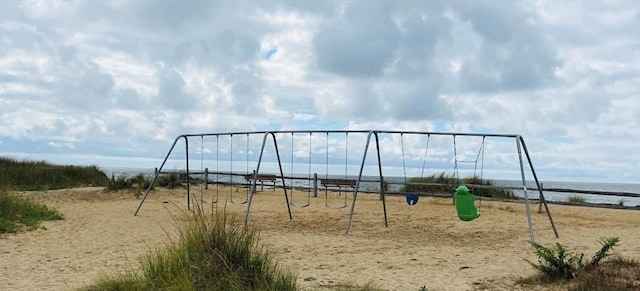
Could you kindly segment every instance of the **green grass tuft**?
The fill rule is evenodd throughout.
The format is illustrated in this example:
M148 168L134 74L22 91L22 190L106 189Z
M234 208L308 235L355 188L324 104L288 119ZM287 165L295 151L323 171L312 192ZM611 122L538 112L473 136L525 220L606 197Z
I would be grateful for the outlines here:
M0 233L14 233L19 231L25 226L29 229L35 229L39 227L40 221L55 220L60 220L64 219L62 215L53 209L49 209L46 205L38 204L26 198L17 196L9 193L5 190L0 190Z

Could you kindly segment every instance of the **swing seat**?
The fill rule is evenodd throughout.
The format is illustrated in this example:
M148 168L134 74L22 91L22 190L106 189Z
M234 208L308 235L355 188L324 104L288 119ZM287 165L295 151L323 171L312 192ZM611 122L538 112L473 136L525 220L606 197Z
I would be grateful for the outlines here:
M419 195L414 193L406 193L405 197L408 205L413 205L417 204L417 203L419 199Z
M475 196L470 193L468 188L464 185L457 188L455 194L455 203L458 216L460 220L465 221L471 221L477 218L481 215L477 209L475 205Z

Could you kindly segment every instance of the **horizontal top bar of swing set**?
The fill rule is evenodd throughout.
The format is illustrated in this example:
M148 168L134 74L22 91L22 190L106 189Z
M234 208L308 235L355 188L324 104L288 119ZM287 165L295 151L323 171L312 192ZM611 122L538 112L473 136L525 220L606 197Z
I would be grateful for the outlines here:
M302 134L327 133L325 134L334 133L372 133L381 134L379 133L388 134L408 134L431 135L458 136L496 137L518 138L522 136L518 134L504 134L482 133L447 132L414 131L405 131L375 130L276 130L272 131L258 131L236 132L210 133L193 133L180 135L176 138L185 137L221 136L232 135L246 135L267 134L271 133L275 134L284 133Z

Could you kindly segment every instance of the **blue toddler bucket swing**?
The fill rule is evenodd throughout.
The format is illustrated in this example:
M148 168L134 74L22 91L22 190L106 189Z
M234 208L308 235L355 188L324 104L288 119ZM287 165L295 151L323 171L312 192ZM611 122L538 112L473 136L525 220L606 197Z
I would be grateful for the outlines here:
M405 157L404 150L403 133L400 134L401 138L401 147L402 157L403 167L404 181L404 185L405 191L407 188L407 177L406 172ZM408 205L412 206L418 203L419 199L419 195L416 193L410 192L406 192L405 194L405 198ZM422 178L421 176L420 182L422 182ZM423 164L423 168L424 170L424 166Z
M407 192L405 195L406 201L408 205L413 205L417 204L417 203L419 199L419 195L415 193Z

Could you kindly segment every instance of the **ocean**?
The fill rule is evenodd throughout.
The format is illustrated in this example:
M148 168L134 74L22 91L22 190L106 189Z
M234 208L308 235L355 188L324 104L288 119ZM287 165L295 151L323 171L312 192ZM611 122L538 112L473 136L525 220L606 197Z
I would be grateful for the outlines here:
M540 181L543 185L543 189L551 188L560 189L569 189L593 192L620 192L640 194L640 184L628 183L609 183L587 182L551 181ZM586 203L600 204L623 205L629 207L640 207L640 197L629 197L602 195L581 193L554 192L545 190L544 193L546 201L566 202L569 197L574 196L579 196L585 199ZM132 176L140 174L150 177L154 176L154 169L136 168L105 168L102 170L109 175L122 176ZM223 183L246 184L247 182L242 175L238 175L218 174L220 175L209 174L209 181ZM524 192L522 189L522 182L519 180L493 180L494 186L503 187L517 187L521 188L517 190L512 190L517 197L524 197ZM298 188L308 188L313 186L309 179L311 175L301 175L292 180L285 179L286 184ZM385 180L391 184L389 189L391 192L398 191L404 182L404 177L385 177ZM534 180L527 180L528 195L530 199L540 199ZM361 182L360 189L368 191L379 191L379 182ZM365 176L362 181L368 181L377 180L378 177ZM326 178L340 179L346 177L343 175L330 175ZM324 174L318 173L318 179L325 178ZM346 179L357 179L357 176L347 176ZM201 177L201 175L192 175L195 177Z

